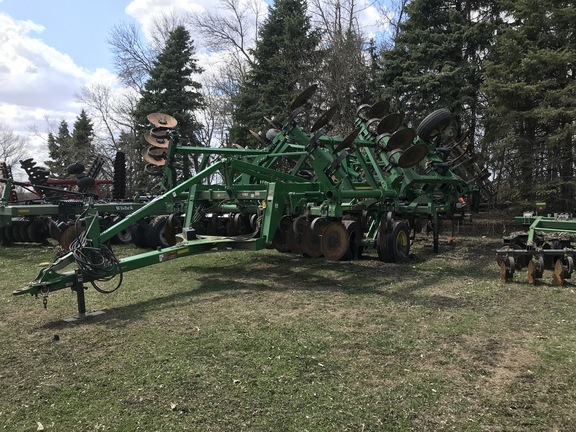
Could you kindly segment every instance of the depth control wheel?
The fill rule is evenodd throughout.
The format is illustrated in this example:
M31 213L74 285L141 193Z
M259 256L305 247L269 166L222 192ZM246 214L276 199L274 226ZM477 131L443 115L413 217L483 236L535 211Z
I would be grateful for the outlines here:
M362 232L358 229L359 225L357 221L353 220L344 220L343 223L345 224L349 237L349 247L342 259L345 260L350 260L357 259L361 258L364 248L360 243L362 239Z
M555 284L561 286L565 285L565 280L570 278L574 268L573 256L567 256L563 258L558 258L555 262L553 272L553 279Z
M497 262L499 266L500 272L500 278L503 282L507 282L513 279L514 274L516 265L514 257L510 256L504 257L498 257Z
M410 246L409 233L409 227L405 222L399 221L394 221L392 224L392 229L379 234L378 239L378 256L381 261L393 263L404 261L408 258Z
M304 247L304 253L311 257L320 257L324 254L322 253L321 240L322 232L329 223L326 219L322 218L315 218L310 225L305 228L302 234L302 240Z

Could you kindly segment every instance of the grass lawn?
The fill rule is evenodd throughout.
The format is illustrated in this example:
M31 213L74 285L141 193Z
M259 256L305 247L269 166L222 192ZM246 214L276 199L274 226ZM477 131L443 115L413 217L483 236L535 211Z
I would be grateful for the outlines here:
M52 249L39 246L0 248L0 431L348 431L564 431L576 429L576 295L573 286L553 287L549 271L540 285L528 285L522 271L508 284L501 283L494 255L501 238L459 237L451 246L442 241L440 255L432 254L431 238L419 237L413 247L414 259L403 265L380 263L373 254L354 262L330 262L268 250L259 252L220 252L189 257L127 273L120 290L105 296L90 288L86 293L87 310L103 310L107 313L71 324L62 320L76 314L75 295L67 289L50 294L47 311L40 300L30 296L12 297L12 290L23 287L36 276L38 263L52 261ZM119 257L137 252L133 247L115 247Z

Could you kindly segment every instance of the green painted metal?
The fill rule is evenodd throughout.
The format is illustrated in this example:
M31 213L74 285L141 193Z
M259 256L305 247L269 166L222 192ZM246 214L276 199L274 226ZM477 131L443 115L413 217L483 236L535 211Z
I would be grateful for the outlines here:
M211 251L240 249L257 250L267 247L287 248L300 253L305 242L302 230L321 229L317 234L322 242L322 252L331 252L332 243L322 238L322 233L331 223L352 227L345 238L336 236L335 240L349 246L377 249L380 259L387 261L397 261L405 251L390 251L390 245L397 243L392 236L405 232L397 226L412 225L418 217L437 223L438 217L461 217L465 209L459 200L474 191L475 187L450 170L449 151L438 151L438 140L426 143L411 130L400 132L406 135L377 136L368 124L376 123L359 115L353 132L345 137L329 136L330 120L326 112L318 121L309 133L299 125L299 117L305 108L297 105L287 118L259 138L260 149L196 147L180 146L177 130L168 130L169 145L165 152L161 182L164 191L149 202L134 207L126 217L100 233L98 215L109 208L91 204L84 208L88 230L84 242L92 247L101 247L119 232L159 214L172 214L182 222L173 245L118 260L118 266L109 271L124 273L168 260ZM15 295L27 294L40 295L88 282L98 282L76 271L62 273L65 267L76 262L74 249L39 272L35 280L26 288L15 291ZM202 155L201 170L192 178L179 182L174 162L177 155ZM400 143L402 148L389 148L391 142ZM176 229L172 219L169 228Z
M546 216L536 214L531 211L515 218L516 225L523 227L524 231L518 231L504 237L502 247L496 251L496 259L501 268L500 276L504 282L512 279L516 271L528 267L528 281L534 283L542 277L544 270L552 270L555 284L563 285L566 279L570 278L574 268L574 261L576 257L576 250L573 245L573 241L576 240L576 218L564 213Z

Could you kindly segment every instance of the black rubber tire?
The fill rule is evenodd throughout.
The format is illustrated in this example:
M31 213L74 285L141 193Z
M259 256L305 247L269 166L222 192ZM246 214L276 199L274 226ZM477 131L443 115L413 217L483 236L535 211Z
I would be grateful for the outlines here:
M132 242L132 235L131 230L132 229L128 228L119 232L111 238L112 243L117 244L128 244ZM115 225L123 219L121 216L117 216L112 219L111 224L111 225Z
M9 225L4 227L4 235L7 240L8 244L12 245L15 241L15 239L13 235L13 230L12 225Z
M392 262L396 263L404 261L408 259L410 250L410 244L409 227L406 223L402 221L397 221L394 225L390 238L390 253L392 258Z
M165 235L164 230L167 220L167 216L161 216L154 219L149 225L146 231L146 237L149 247L155 249L159 247L162 248L169 247L170 245L167 240Z
M138 247L143 248L147 248L149 247L146 234L147 230L146 226L141 224L136 224L131 226L130 231L132 239L133 244Z
M86 189L93 188L95 184L95 179L91 177L87 176L86 177L80 178L77 181L77 185L82 191L82 189Z
M361 259L364 249L362 245L358 246L356 243L357 239L357 231L356 227L358 222L354 221L343 221L349 234L349 247L347 251L341 260L346 260Z
M428 115L420 124L417 129L417 134L424 142L429 142L441 133L449 126L452 121L452 113L447 109L443 108L435 111Z
M393 222L392 229L388 232L379 237L378 254L380 260L385 262L396 263L404 261L408 258L410 246L409 227L405 222L399 221Z
M234 219L232 216L226 223L226 236L233 237L239 235L239 230L238 232L237 228L234 223Z
M213 213L209 220L208 219L207 228L207 235L211 236L215 236L220 235L221 222L219 218L217 213Z
M13 239L14 242L23 242L24 240L20 234L20 224L18 223L12 223L11 227L10 225L11 231L11 235Z
M21 236L23 242L27 243L31 243L32 241L29 236L28 233L29 224L28 221L25 221L21 223L19 228L20 232L20 238Z
M127 229L125 229L116 234L113 238L113 242L117 244L128 244L132 242L132 235L131 230Z
M112 220L111 216L105 216L103 217L99 217L100 234L101 233L102 233L112 226L113 223Z
M77 162L67 166L67 173L70 175L76 175L84 172L85 168L86 167L82 164L78 162Z
M175 213L166 218L166 222L164 226L164 232L163 230L164 237L167 243L171 246L175 246L179 239L176 235L182 233L182 221L179 214Z
M272 241L272 245L278 252L285 253L290 252L287 241L288 237L288 230L292 227L293 221L289 216L283 215L279 222Z
M62 234L62 231L58 228L57 223L54 219L50 218L49 222L48 220L48 225L49 237L59 241Z

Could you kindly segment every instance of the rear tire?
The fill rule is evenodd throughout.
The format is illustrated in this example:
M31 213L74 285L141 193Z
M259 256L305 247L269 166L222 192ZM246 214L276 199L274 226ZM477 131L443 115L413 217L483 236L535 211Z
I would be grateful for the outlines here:
M11 226L0 227L0 246L4 246L5 247L10 246L14 243L13 242L6 234L7 229L11 228L9 227Z

